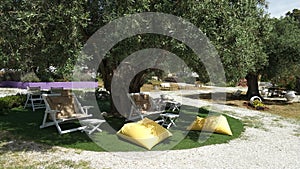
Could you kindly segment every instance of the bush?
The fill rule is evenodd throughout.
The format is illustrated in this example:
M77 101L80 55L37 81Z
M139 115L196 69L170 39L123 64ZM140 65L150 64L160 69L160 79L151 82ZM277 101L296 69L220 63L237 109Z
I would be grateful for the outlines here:
M21 77L21 73L20 71L12 70L1 70L0 73L0 81L20 81Z
M34 72L30 72L26 74L22 77L21 76L21 81L24 82L40 82L40 80Z
M0 114L3 114L13 108L23 106L24 102L25 104L26 99L26 95L22 95L18 94L13 96L8 96L0 98Z

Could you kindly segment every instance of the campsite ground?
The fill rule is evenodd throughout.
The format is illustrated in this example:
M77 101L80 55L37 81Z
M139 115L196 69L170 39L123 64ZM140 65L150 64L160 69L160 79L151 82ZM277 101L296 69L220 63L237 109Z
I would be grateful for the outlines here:
M265 105L264 108L263 112L281 116L286 118L300 120L300 103L298 102L292 103L288 103L285 98L281 97L264 97L263 104ZM242 89L243 90L244 90L239 97L233 95L234 91L230 90L225 92L223 92L226 96L226 101L223 101L220 103L230 106L242 108L253 109L255 109L250 106L249 105L249 101L246 96L246 88L239 88L238 90ZM189 97L197 98L202 100L211 102L212 100L210 91L209 91L194 95L190 95Z

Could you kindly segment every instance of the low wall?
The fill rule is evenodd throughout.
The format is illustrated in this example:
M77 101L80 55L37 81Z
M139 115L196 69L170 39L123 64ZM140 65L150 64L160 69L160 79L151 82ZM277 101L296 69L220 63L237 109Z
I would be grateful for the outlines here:
M42 90L43 89L49 89L52 87L62 87L65 89L74 89L78 88L82 89L95 88L99 87L97 82L92 82L88 81L84 82L24 82L6 81L2 81L4 82L0 82L0 87L6 87L13 88L26 89L28 85L29 86L32 87L36 87L40 86Z

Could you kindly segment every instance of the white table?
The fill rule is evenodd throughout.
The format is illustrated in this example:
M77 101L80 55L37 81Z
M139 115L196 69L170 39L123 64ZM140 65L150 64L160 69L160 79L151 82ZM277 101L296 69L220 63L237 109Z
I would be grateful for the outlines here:
M85 119L80 121L81 124L86 126L83 131L85 131L89 134L91 134L97 130L98 131L100 132L103 131L99 128L102 123L106 122L106 120L96 119Z
M169 111L167 110L174 112L181 110L180 109L180 107L182 104L178 102L169 100L165 100L167 101L164 101L166 105L167 105L171 106L166 110Z
M172 125L176 126L175 121L179 116L179 114L167 113L163 114L160 114L160 115L162 118L162 126L166 126L168 130Z

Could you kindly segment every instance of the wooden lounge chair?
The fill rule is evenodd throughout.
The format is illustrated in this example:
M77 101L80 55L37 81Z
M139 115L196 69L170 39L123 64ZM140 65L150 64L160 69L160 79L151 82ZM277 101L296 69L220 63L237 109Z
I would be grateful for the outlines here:
M62 87L51 87L50 90L51 95L52 94L56 94L57 93L62 94L64 92L64 88Z
M68 122L76 120L85 119L89 118L93 115L88 114L88 109L92 107L93 106L81 106L81 105L76 96L72 93L70 94L43 94L42 97L45 103L46 107L42 124L39 128L43 128L55 125L59 133L62 134L80 130L83 130L87 128L87 126L82 126L64 130L62 130L61 126L64 122Z
M132 93L128 95L131 102L131 110L128 118L127 119L128 121L132 121L141 120L150 115L157 115L156 118L160 117L161 118L155 121L155 122L167 128L168 129L172 126L176 126L175 121L179 116L180 106L181 108L181 103L175 101L169 96L165 95L161 95L161 98L155 98L155 99L149 96L149 94L145 93Z
M158 114L158 115L165 111L165 104L151 98L148 93L130 93L128 96L131 103L131 110L127 120L132 121L140 120L147 116L151 115Z

